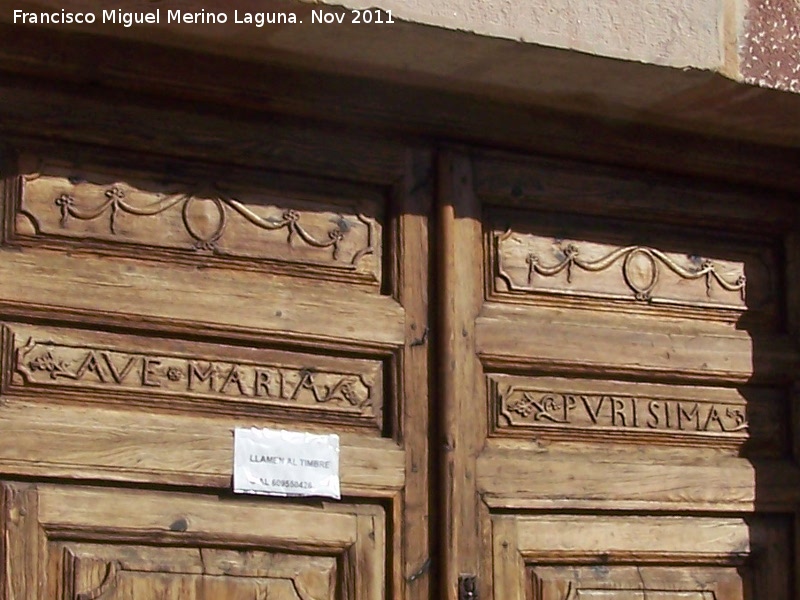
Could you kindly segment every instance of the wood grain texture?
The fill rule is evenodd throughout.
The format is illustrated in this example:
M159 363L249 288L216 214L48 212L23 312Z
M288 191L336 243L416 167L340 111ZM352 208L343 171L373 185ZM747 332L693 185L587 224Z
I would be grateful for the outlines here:
M261 417L266 416L279 420L311 420L319 423L360 425L384 433L384 406L383 363L377 360L351 359L171 339L167 340L97 331L86 331L56 327L38 327L21 324L5 324L5 352L11 364L4 387L4 394L83 404L89 402L112 406L138 406L151 412L184 412Z
M493 435L571 442L578 441L629 444L635 446L672 445L696 448L709 447L723 449L733 455L789 457L792 452L789 442L790 392L785 388L764 388L745 386L739 388L686 385L671 386L638 382L562 377L523 377L489 373L487 377L489 410L493 418Z
M368 600L384 598L385 524L383 511L379 507L350 505L290 506L249 499L222 499L215 496L134 490L40 485L26 488L18 508L36 527L36 531L24 536L14 528L4 529L5 542L20 557L13 572L7 573L15 585L26 572L37 576L41 588L25 596L29 600L51 598L85 600L98 597L119 598L150 597L171 598L253 598L254 594L282 599L336 599ZM39 560L25 553L39 547Z
M780 245L773 239L749 239L744 236L726 237L719 233L686 227L666 229L654 224L645 226L628 220L592 219L557 213L505 212L497 210L486 215L492 226L487 236L487 286L491 298L500 301L582 307L597 311L633 312L638 314L667 317L686 317L740 323L746 310L748 331L782 331L782 321Z
M800 357L793 339L797 317L787 303L796 295L794 209L781 197L576 164L473 153L473 193L482 204L485 298L475 322L475 351L486 373L486 403L481 390L472 393L473 414L489 415L493 428L477 460L477 488L491 515L494 598L639 600L643 597L745 599L769 589L788 599L788 563L781 549L763 561L763 547L792 548L790 537L774 538L771 511L792 514L798 502L792 440L793 389ZM733 530L690 514L760 513L752 522L737 519ZM715 419L728 401L741 402L764 415L763 429L732 404L728 426ZM710 414L723 435L739 436L738 447L703 439ZM751 536L757 537L759 550L748 552ZM751 435L767 444L744 445ZM660 429L673 426L677 436ZM569 510L593 516L566 515ZM537 520L551 525L536 529ZM640 516L643 511L666 516Z
M495 598L502 598L510 600L525 600L527 595L526 590L526 568L523 556L519 550L518 530L516 517L494 515L492 519L493 563L493 590Z
M397 379L397 414L405 456L405 485L401 512L398 516L403 528L403 545L399 549L394 565L396 596L422 600L436 594L435 581L431 574L431 564L434 559L431 543L433 504L431 474L431 404L432 352L436 339L431 318L435 307L431 305L431 221L433 206L433 154L424 148L409 151L402 185L398 190L398 212L395 231L397 247L393 267L396 271L397 296L406 314L405 331L406 341L399 358L400 373Z
M1 389L0 404L0 477L30 482L4 484L2 511L4 595L15 600L102 597L349 598L456 599L459 577L475 575L480 598L553 600L666 598L748 600L762 595L789 600L789 573L797 567L798 447L797 199L777 190L798 190L795 153L656 130L630 132L627 124L554 114L468 96L262 65L250 82L222 58L170 79L149 68L195 54L179 52L114 69L100 56L105 80L92 82L79 68L92 62L86 48L33 45L29 59L19 48L0 49L0 83L3 182L0 255ZM342 435L342 504L229 498L231 430L238 426L268 426ZM577 157L594 163L519 156L481 148L438 149L442 138ZM127 44L91 39L90 48L125 54Z
M573 161L550 158L545 155L522 155L487 149L473 151L475 192L486 205L586 216L591 220L606 217L625 220L647 229L655 225L679 225L690 230L705 230L711 236L728 231L739 235L756 234L779 235L788 233L797 223L797 213L793 195L766 189L763 185L745 186L732 184L724 178L698 177L675 175L668 176L653 170L608 166L599 161ZM643 140L641 146L643 150L649 144Z
M439 316L441 325L439 389L443 405L442 473L446 479L442 502L444 558L442 599L456 600L456 583L462 574L478 576L479 594L486 595L491 593L490 577L482 548L487 534L485 516L475 486L476 479L475 462L488 430L488 423L484 411L475 411L475 401L480 398L482 370L475 356L475 319L481 306L481 254L479 242L481 233L477 200L472 192L470 163L465 155L450 151L441 156L439 166L440 195L448 200L440 205L438 229L439 239Z
M0 522L2 526L3 564L2 573L4 600L25 600L39 596L42 583L35 568L25 566L38 564L41 558L42 549L36 514L38 499L34 489L25 485L8 485L4 483L0 487L3 497L2 507L3 513ZM12 537L20 540L22 543L11 544Z
M167 53L155 45L59 31L26 31L23 36L14 25L3 25L3 38L16 40L2 49L0 60L5 73L48 78L50 90L57 81L90 88L107 97L118 94L128 98L150 94L179 105L204 103L228 112L246 113L270 111L312 119L324 119L393 134L412 135L561 156L676 173L689 173L798 190L800 185L794 166L798 159L796 151L786 146L758 144L735 138L728 123L717 127L726 137L674 130L676 119L671 117L660 127L647 125L650 109L641 112L636 120L628 108L614 119L590 114L603 103L588 103L577 97L565 98L572 111L565 111L562 96L545 98L545 103L560 110L520 103L512 88L503 91L501 98L487 98L488 89L465 84L450 90L441 79L407 85L391 81L398 73L372 78L334 73L341 66L318 61L307 71L294 66L228 59L172 47ZM780 125L793 115L791 99L765 95L755 101L759 115L757 123L769 122L770 140L785 132ZM731 112L739 116L754 98L750 90L739 89ZM715 103L721 98L715 98L694 121L695 126L705 125L720 115ZM642 87L631 83L630 92L641 103ZM683 120L686 103L678 99L675 110ZM558 74L563 62L551 62L548 53L548 67ZM710 97L703 91L699 102L690 102L693 111ZM587 81L595 81L598 73L585 67ZM637 75L649 81L651 77L637 68ZM660 100L660 109L671 103Z
M212 548L187 549L154 548L128 545L115 551L126 556L119 561L114 549L96 544L69 543L64 545L63 557L51 557L51 573L63 572L63 586L54 592L64 597L82 600L95 597L114 598L134 598L155 594L166 600L197 597L223 597L238 600L246 600L266 594L271 598L290 600L310 598L335 598L338 575L335 557L298 556L253 550L220 550Z
M25 311L29 314L38 311L51 317L72 310L85 322L108 315L113 323L122 319L131 324L153 318L172 327L185 326L187 330L248 331L266 337L271 334L284 342L324 340L353 345L363 342L367 346L397 347L402 343L404 332L404 316L402 308L391 298L332 283L328 286L311 287L299 281L267 275L259 276L255 285L251 274L171 266L147 261L110 260L94 256L70 257L67 253L29 250L19 252L5 250L0 261L0 308L5 314ZM381 320L383 326L377 327L365 321L365 315L374 315ZM326 312L318 312L323 305Z
M90 146L151 154L154 146L160 155L205 160L211 163L274 169L291 172L312 172L320 176L340 177L343 172L358 180L384 184L394 182L404 163L404 155L395 142L368 135L354 136L335 126L308 127L306 120L264 115L232 118L231 111L208 106L202 112L183 103L153 102L146 93L138 102L123 93L110 91L101 98L93 94L86 95L84 87L66 88L60 93L50 86L44 103L41 88L13 84L3 88L3 133L8 135L7 142L27 149L41 146L41 137ZM53 110L68 105L68 111Z
M715 511L791 510L800 497L797 488L788 482L799 476L800 472L794 464L778 460L750 461L732 458L716 458L690 454L655 457L644 451L621 453L595 447L584 447L583 452L558 453L543 451L536 452L497 448L485 451L478 462L478 485L487 504L495 509L538 509L641 510L672 511L676 510Z
M273 119L248 143L236 128L182 109L178 112L189 119L171 142L150 140L122 125L133 137L111 142L115 149L101 152L80 134L57 146L26 138L5 157L0 292L3 338L0 472L17 476L225 490L230 486L232 428L256 426L341 434L342 443L342 488L345 496L383 505L389 516L366 515L359 526L366 551L344 550L335 585L316 595L354 598L427 597L430 587L428 437L429 341L428 264L428 221L431 210L430 154L356 134L352 147L335 127L319 132L290 119ZM123 594L146 594L149 578L164 579L157 569L142 579L117 571L113 561L74 559L75 595L92 595L105 574L118 573ZM189 588L222 595L215 578L184 573L157 588L167 595ZM268 592L242 574L226 595L264 593L295 598L279 576ZM157 102L140 114L140 124L167 117ZM20 442L10 434L23 428L31 435ZM370 520L384 521L380 535ZM249 144L270 145L263 153Z
M736 567L717 567L685 566L680 568L670 567L637 566L611 567L601 571L593 567L535 567L530 570L535 600L561 600L565 594L577 594L578 598L626 600L639 600L644 597L653 600L665 600L678 597L682 600L714 600L718 598L732 599L745 598L746 582L750 572L740 573Z
M692 560L704 555L711 558L735 561L744 559L751 552L747 522L740 518L689 518L637 516L628 518L581 516L546 516L542 517L521 517L517 519L519 552L524 556L541 558L545 551L544 561L549 562L554 552L561 556L578 555L607 554L609 559L624 560L624 557L634 555L652 560L668 555L678 559L682 555Z
M11 243L74 249L84 249L130 257L170 260L209 267L276 271L380 286L383 247L382 228L386 199L374 188L318 182L308 178L293 191L291 178L230 172L222 173L200 169L195 165L174 163L160 172L140 172L138 163L104 168L27 156L20 161L17 193L8 198L11 212L7 226Z
M721 324L692 322L683 320L650 319L540 307L528 309L492 304L486 304L478 320L477 349L486 365L527 368L543 371L566 371L591 376L599 373L655 377L677 381L698 380L734 383L757 382L788 383L798 369L798 356L790 337L783 335L763 335L754 338L745 331L733 330Z
M503 598L529 598L533 600L562 600L566 598L597 598L618 600L639 600L643 598L668 598L744 600L754 597L754 590L779 598L790 598L787 549L791 541L786 531L779 532L778 521L770 518L748 520L722 517L671 517L566 515L522 516L498 515L493 518L496 578L504 580Z
M108 410L95 407L68 407L4 400L0 424L0 468L7 474L84 479L102 479L201 486L223 489L230 488L232 456L232 432L235 427L257 427L285 428L287 424L260 418L219 418L182 415L159 415L127 410ZM342 432L341 475L344 494L390 497L405 484L404 453L393 441ZM331 431L330 427L305 424L302 429L322 433Z

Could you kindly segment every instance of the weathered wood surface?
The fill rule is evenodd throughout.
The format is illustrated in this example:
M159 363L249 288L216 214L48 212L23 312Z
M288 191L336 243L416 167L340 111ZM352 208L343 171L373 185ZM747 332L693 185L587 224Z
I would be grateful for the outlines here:
M310 131L283 123L284 142L262 131L273 150L221 157L209 141L216 127L219 142L236 133L217 122L196 119L193 142L160 145L167 158L133 152L130 138L120 151L102 153L87 147L48 148L33 160L13 150L4 165L0 267L0 479L86 481L183 491L158 495L160 522L185 499L187 515L167 524L200 519L203 491L222 496L230 495L234 428L251 426L337 434L341 437L341 488L351 507L347 535L336 533L338 504L295 515L289 505L231 501L213 532L214 506L202 515L208 529L179 549L155 527L135 521L147 509L135 494L108 490L53 501L48 507L73 504L115 507L108 523L85 524L62 519L63 530L86 530L65 545L59 533L50 543L22 531L8 552L23 556L30 545L45 553L21 558L5 595L11 598L253 598L427 598L430 587L428 437L429 348L428 239L430 153L379 141L349 148L343 137L333 153ZM298 159L292 175L281 171L288 162L262 160L275 151ZM265 537L266 528L280 520L284 537ZM66 485L54 485L45 494L70 494ZM161 106L144 119L164 118ZM256 519L265 528L260 535L251 526ZM196 141L206 150L191 151Z
M307 109L301 98L294 117L224 113L228 100L206 84L179 93L219 103L199 109L164 101L166 96L125 97L134 80L122 73L119 90L88 99L79 85L53 86L47 98L24 77L3 82L4 174L0 255L0 479L4 480L2 554L15 565L2 580L4 598L251 597L350 599L456 597L474 581L482 599L572 600L579 596L629 600L670 595L693 600L788 599L797 548L798 466L798 218L792 199L779 193L599 166L462 149L441 150L389 136L416 128L373 113L352 129L353 107L344 107L336 125L298 120ZM231 431L238 426L267 426L341 435L342 503L230 499ZM758 171L730 173L743 159L721 152L695 164L663 167L752 182ZM622 148L612 161L651 165L658 153L632 158L644 146L617 139L592 145L594 156ZM450 119L444 103L428 116L452 134L481 102ZM495 133L515 144L507 114ZM290 101L284 90L275 97L280 108ZM569 154L574 138L553 149ZM793 187L793 178L768 187Z
M798 358L792 338L787 335L754 335L718 323L649 319L615 314L536 307L528 309L498 304L486 304L478 320L477 349L485 363L494 367L501 365L508 369L521 368L552 371L568 371L578 375L590 375L601 372L611 375L644 376L676 381L710 381L742 384L760 382L789 383L798 369Z
M94 598L243 598L266 597L284 600L343 597L363 600L384 598L385 515L379 507L351 505L289 506L255 500L238 501L210 496L136 490L16 485L6 485L4 491L4 541L16 560L6 565L5 580L9 599L60 598L75 600ZM27 578L35 573L36 585Z
M469 161L457 153L444 153L439 162L439 195L449 200L441 204L439 211L437 256L442 276L439 293L441 328L439 347L440 357L439 381L443 405L442 426L443 443L440 468L446 479L441 499L443 543L448 549L442 571L441 597L447 600L457 600L455 583L462 574L485 573L487 556L480 550L488 533L485 507L478 497L476 486L476 459L488 430L485 411L475 410L475 401L482 375L480 365L475 357L475 320L481 304L481 263L480 246L471 243L481 235L476 199L472 193ZM491 595L490 579L480 578L478 595Z
M636 446L671 445L697 448L706 447L723 449L734 455L790 457L790 395L785 388L765 388L750 386L738 388L691 385L664 385L638 382L562 377L522 377L490 373L487 377L489 410L493 417L493 434L503 436L525 438L532 437L539 441L552 440L597 442L610 441Z
M447 80L424 81L410 87L401 82L338 73L340 64L315 65L305 70L297 67L295 55L287 65L237 60L173 47L165 52L160 46L49 29L20 32L16 25L0 24L3 39L14 40L0 48L0 67L9 74L48 78L48 93L57 81L110 98L120 95L127 102L150 94L168 98L170 103L185 106L206 103L221 112L240 112L246 118L268 111L317 120L325 119L396 135L442 139L635 167L647 170L708 176L792 190L800 190L797 150L784 144L772 146L735 139L731 126L722 126L725 138L674 129L676 119L668 118L668 127L646 126L650 109L638 113L645 123L631 124L629 107L619 119L598 118L584 111L607 108L601 103L587 103L578 95L566 99L557 94L546 101L556 109L520 104L513 89L492 90L501 97L485 98L490 89L461 82L447 87ZM741 115L758 132L766 122L776 140L793 101L773 92L754 100L753 90L737 89L737 103L718 99L708 102L705 88L701 100L677 98L675 112L701 111L694 125L706 125L720 116L719 103L728 103L735 120ZM642 79L650 80L645 66L633 80L624 75L629 100L643 101ZM7 100L6 131L30 131ZM553 61L549 51L543 63L561 77L564 61ZM599 73L584 67L585 78L595 86ZM564 112L565 101L581 107L580 113ZM32 123L40 122L45 115L31 111ZM613 71L630 68L607 60ZM744 107L758 106L755 120ZM397 71L383 79L408 76ZM447 55L453 52L452 45L445 41ZM674 89L662 83L652 89Z
M468 224L479 213L483 231L463 227L462 247L483 246L483 265L457 291L466 298L481 276L484 292L480 307L466 306L452 318L472 319L461 333L469 336L471 354L458 358L463 373L482 373L477 382L463 375L456 378L472 417L462 425L467 432L481 431L482 440L462 447L452 460L472 465L482 510L490 514L491 526L479 521L480 556L493 556L493 567L478 562L479 579L492 582L493 598L538 600L680 598L746 600L764 593L793 598L786 552L795 544L784 521L761 514L772 511L792 514L797 507L796 420L794 382L797 376L796 315L787 298L796 296L796 274L788 265L783 247L794 248L795 211L781 198L729 189L687 185L591 167L571 169L552 161L504 160L493 154L477 154L462 163L462 180L471 182L461 197L478 198L479 207L461 215ZM722 513L759 514L748 520L712 515ZM484 414L489 417L489 430L480 428ZM778 548L765 561L764 547Z
M80 479L95 479L209 486L219 490L229 488L232 464L232 428L255 426L277 428L287 428L286 419L272 420L261 418L214 418L183 415L150 415L146 411L108 410L91 406L71 407L7 400L4 404L0 421L0 464L4 473L21 475L70 477ZM352 486L352 493L389 497L405 485L404 453L393 441L342 432L342 484L346 490ZM293 428L323 433L331 428L298 423Z
M717 511L792 510L800 498L800 493L789 482L800 476L800 469L787 461L726 459L705 455L693 457L687 453L664 455L638 450L634 453L610 452L599 446L588 446L579 451L546 452L531 450L490 449L484 452L478 462L477 477L484 501L496 510L531 508L597 510L674 510Z
M374 188L318 182L308 179L300 183L285 176L276 178L283 186L274 190L275 178L265 177L248 185L230 181L231 173L202 172L197 166L176 164L163 173L153 175L130 169L97 168L27 156L19 166L23 174L12 188L8 218L12 241L38 247L45 246L68 249L91 248L98 252L137 258L167 259L195 265L286 272L301 276L329 278L380 286L383 244L381 227L386 199Z
M384 407L383 364L380 360L354 359L187 341L155 339L131 335L9 323L2 326L6 344L2 350L12 367L4 394L83 403L92 402L113 407L138 405L152 412L176 411L226 414L230 416L275 417L290 415L297 419L367 426L382 432Z
M580 597L632 600L654 597L695 599L720 598L739 600L766 595L782 599L791 598L790 556L785 553L792 541L785 521L773 518L751 519L716 517L526 516L494 516L495 577L500 583L495 590L504 598L546 600Z

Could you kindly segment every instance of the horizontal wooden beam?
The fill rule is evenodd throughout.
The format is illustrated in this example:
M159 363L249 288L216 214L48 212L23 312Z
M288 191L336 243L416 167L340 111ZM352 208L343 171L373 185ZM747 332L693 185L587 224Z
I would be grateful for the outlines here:
M715 123L715 111L705 110L688 123L665 108L680 103L654 100L662 113L643 107L611 110L601 101L590 100L596 90L585 90L584 103L574 98L507 89L501 94L490 86L445 84L435 78L393 77L393 72L358 74L357 69L332 66L328 72L315 60L315 68L290 64L278 54L256 62L180 49L90 35L0 25L0 35L8 42L0 52L0 68L7 82L15 74L34 86L34 90L3 89L2 132L83 140L102 145L149 149L157 139L165 152L184 150L207 158L222 148L219 139L197 136L197 122L179 112L181 108L205 111L209 127L220 126L232 135L224 154L256 165L279 158L290 169L303 131L291 135L277 127L255 126L259 120L273 122L275 113L295 117L300 127L325 122L347 127L327 139L346 144L354 124L374 135L477 144L519 151L639 167L655 171L706 176L782 189L800 190L800 147L774 142L778 135L752 137L763 128L776 129L760 120L744 120L745 128L735 129L737 110L724 123ZM778 110L791 123L800 106L778 94L760 100L760 113ZM377 171L388 157L376 139L367 142L372 148ZM159 117L154 112L125 106L155 101L162 109L171 108ZM653 77L636 66L627 66L646 90ZM721 92L735 98L739 88ZM60 81L68 95L57 93ZM675 77L673 70L665 69L664 76ZM693 104L708 105L699 98Z

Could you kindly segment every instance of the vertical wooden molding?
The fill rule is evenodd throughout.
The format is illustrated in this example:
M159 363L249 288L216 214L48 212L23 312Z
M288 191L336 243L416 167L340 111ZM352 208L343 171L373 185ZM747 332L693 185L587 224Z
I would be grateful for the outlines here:
M482 239L479 204L473 193L470 161L467 157L447 150L440 156L439 169L438 243L437 247L440 339L439 344L439 399L442 417L441 441L442 473L444 489L442 496L442 541L443 566L441 577L443 589L440 597L447 600L456 600L458 577L464 574L478 574L479 597L489 598L491 594L489 577L484 576L487 559L482 551L482 536L487 534L476 485L476 459L487 432L486 411L479 408L485 392L480 384L481 369L475 353L475 321L482 303Z
M795 340L800 343L800 274L800 227L800 209L794 213L795 228L786 236L785 245L786 262L785 266L786 304L786 314L788 330Z
M785 248L786 263L785 268L785 291L787 328L797 347L800 347L800 224L800 209L795 214L795 229L786 237ZM800 463L800 380L796 380L789 396L791 421L791 437L793 456L796 463Z
M369 600L383 597L386 574L385 562L373 559L380 554L380 550L386 547L386 540L383 511L378 510L367 511L357 516L357 535L356 554L355 558L357 566L355 581L355 600Z
M793 231L786 237L785 252L786 259L785 272L785 292L787 326L790 334L795 341L796 346L800 346L800 210L796 210L794 217L795 225ZM791 421L790 422L791 447L795 464L800 464L800 381L795 380L789 395ZM793 533L791 542L794 546L793 583L795 597L800 597L800 511L795 510Z
M419 600L429 597L431 582L430 572L431 556L429 523L431 498L429 492L431 481L429 470L429 400L430 378L429 361L431 341L429 315L429 257L430 253L428 229L432 206L432 154L428 151L409 151L405 177L400 192L397 233L399 262L397 266L399 300L406 312L405 337L406 342L400 356L401 379L398 392L401 435L406 459L406 485L403 501L402 521L404 540L402 568L393 570L402 574L402 578L396 581L397 597Z
M505 600L525 600L525 581L526 575L524 561L520 553L517 538L517 524L515 516L497 516L492 520L494 589L494 598Z
M0 487L0 492L3 498L2 509L3 562L1 568L3 583L1 600L32 600L43 597L44 585L43 547L44 541L41 536L38 521L38 501L36 489L31 486L8 484Z
M0 600L6 600L9 596L7 586L7 580L9 577L9 567L8 563L10 551L8 547L9 512L8 493L7 486L0 481ZM3 207L0 207L1 212Z
M792 583L794 590L794 598L800 598L800 513L796 513L795 516L793 526L793 535L791 538L791 542L794 546L794 550L793 555L794 559L791 567L793 571Z

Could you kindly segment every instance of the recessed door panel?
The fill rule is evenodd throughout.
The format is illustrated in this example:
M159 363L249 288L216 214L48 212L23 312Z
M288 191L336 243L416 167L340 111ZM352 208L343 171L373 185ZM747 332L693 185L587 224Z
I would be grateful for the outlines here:
M452 580L475 574L478 595L499 600L748 600L791 597L797 487L796 379L800 356L791 334L797 330L796 277L787 260L796 247L794 210L786 210L785 199L748 191L570 163L455 151L442 157L440 228L444 288L442 313L446 448L442 469L452 478L445 497L445 533L452 547L446 567Z
M10 598L68 600L154 598L244 598L317 599L372 599L384 597L386 553L386 517L381 508L341 504L313 507L239 498L222 499L206 495L98 488L10 485L4 488L4 531L7 555L14 557L14 568L7 572L6 584Z
M228 152L239 143L231 127L213 131L214 119L196 122L199 136L217 150L198 153L169 133L147 152L136 152L113 140L102 150L81 142L52 144L21 140L4 155L0 241L0 459L1 480L59 478L62 484L26 487L28 524L19 530L13 509L7 516L13 554L22 556L39 543L43 554L27 555L8 594L12 598L342 598L425 597L429 583L428 393L429 389L428 222L431 204L429 152L381 140L365 144L357 134L337 135L335 152L329 135L294 123L265 127L286 136L281 158L238 161ZM257 427L339 435L342 503L319 505L231 498L234 428ZM129 485L128 491L75 491L85 481ZM116 116L121 107L101 101L97 112ZM263 129L257 145L277 142ZM377 156L356 150L381 148Z
M665 516L495 516L492 521L494 556L495 597L538 600L572 600L589 598L593 600L646 600L653 597L662 600L750 600L754 598L790 598L792 528L791 519L769 516L748 519Z

